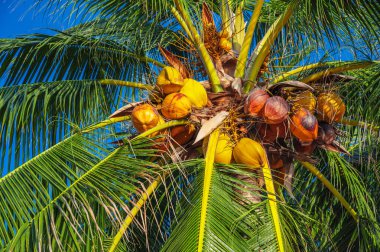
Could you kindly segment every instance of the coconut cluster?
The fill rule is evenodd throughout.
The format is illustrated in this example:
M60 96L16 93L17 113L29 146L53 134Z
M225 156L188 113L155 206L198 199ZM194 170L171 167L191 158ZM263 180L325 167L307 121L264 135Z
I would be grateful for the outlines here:
M189 117L193 109L202 109L207 103L208 99L206 89L196 80L189 78L184 78L178 70L172 67L166 67L158 74L155 90L155 99L139 105L135 106L131 114L133 125L140 134L152 128L164 123L169 120L176 120ZM189 124L172 127L168 132L155 132L152 136L159 134L169 134L171 138L165 139L159 139L159 146L164 150L168 150L167 141L171 141L175 146L184 145L190 141L194 135L196 131L195 125L189 122Z
M313 161L312 156L317 147L338 152L345 152L344 148L340 145L336 139L340 132L335 128L334 123L341 121L345 112L346 107L340 96L334 92L316 91L311 86L303 86L302 88L288 87L281 88L281 84L279 86L267 89L257 88L251 91L245 102L244 111L253 118L255 118L255 124L252 128L253 134L264 145L270 165L272 169L282 169L281 176L285 173L286 167L290 165L294 159L309 161Z
M317 147L335 151L345 151L336 140L338 132L333 124L342 120L345 110L345 105L341 98L335 92L318 91L307 85L298 86L275 84L266 89L262 88L255 88L246 96L241 96L230 90L220 93L209 92L200 82L185 76L177 69L173 67L165 67L158 75L154 92L156 98L135 106L131 114L133 124L137 131L141 133L170 120L186 119L190 122L186 125L176 126L164 132L157 132L151 135L166 134L171 137L157 139L156 147L169 153L169 146L179 147L183 150L195 152L197 156L205 155L207 149L208 139L207 134L202 138L201 145L192 143L199 129L203 127L204 122L209 121L221 111L228 112L228 116L217 125L221 130L216 148L215 162L229 164L233 162L247 165L252 169L260 168L268 163L272 169L279 169L282 176L294 159L311 161L311 156Z

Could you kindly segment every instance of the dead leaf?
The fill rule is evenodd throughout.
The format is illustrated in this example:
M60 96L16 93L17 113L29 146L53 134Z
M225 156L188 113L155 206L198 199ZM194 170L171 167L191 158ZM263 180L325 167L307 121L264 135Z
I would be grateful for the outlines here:
M237 62L236 58L233 58L226 60L222 65L225 73L231 76L233 76L234 75L237 63Z
M206 90L210 90L211 88L210 82L207 80L203 80L205 81L200 81L200 82L202 85Z
M350 156L352 155L337 141L335 139L331 144L327 145L322 145L318 146L329 151L340 153L343 153Z
M237 78L235 79L234 79L231 85L232 89L236 91L241 97L242 93L242 80L241 78Z
M229 113L226 111L221 111L212 118L202 124L202 126L198 133L198 134L194 142L192 143L194 144L201 140L212 133L213 131L214 130L223 123L224 119L228 116Z
M288 191L289 195L293 198L295 198L293 194L292 186L292 182L295 170L294 167L293 163L292 162L289 166L285 167L286 171L285 175L284 184L285 189Z
M164 48L160 47L159 48L159 49L161 53L165 58L168 62L172 66L179 71L183 78L191 78L191 74L190 73L184 64L180 61L178 57L169 51Z
M270 92L273 94L277 92L281 89L286 87L290 87L298 89L308 89L312 91L314 91L314 89L312 87L305 83L298 81L282 81L284 82L280 82L269 87L268 90Z
M202 17L203 27L215 26L212 14L207 4L205 3L203 3L202 6Z

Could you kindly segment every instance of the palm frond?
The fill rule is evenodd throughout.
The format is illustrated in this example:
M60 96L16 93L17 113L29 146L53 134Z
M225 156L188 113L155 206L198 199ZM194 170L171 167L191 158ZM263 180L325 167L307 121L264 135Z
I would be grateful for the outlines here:
M149 79L145 72L149 69L147 64L150 60L140 52L132 51L135 50L113 40L105 41L101 41L91 34L86 36L79 35L80 30L77 31L60 33L54 36L39 34L13 39L4 39L0 40L0 60L1 64L0 75L4 80L6 85L15 85L24 83L45 82L47 81L85 79L102 79L109 78L133 81L143 81L144 76ZM134 79L137 75L139 79Z
M314 227L324 234L316 237L317 242L321 244L320 248L333 248L340 250L366 248L379 246L377 242L379 234L378 224L376 220L376 210L373 199L370 195L360 176L347 160L335 153L326 153L327 156L321 156L323 162L318 167L350 204L356 210L360 220L358 224L334 197L328 189L320 185L313 176L303 169L297 169L296 176L295 187L301 192L294 195L299 199L299 205L313 217L318 218L325 228Z
M1 154L1 159L0 166L6 174L11 167L15 167L44 150L63 138L72 129L71 124L67 123L68 119L73 124L82 126L86 126L108 116L121 103L123 94L131 94L131 100L135 99L139 99L140 91L133 88L121 88L117 86L107 85L103 85L98 81L83 80L79 81L59 81L20 85L4 87L0 88L0 123L1 121L0 136L1 144L0 148ZM87 100L86 97L92 97Z
M245 221L237 222L244 212L244 208L238 205L232 197L233 191L230 187L223 186L223 180L216 168L212 170L210 185L209 198L207 206L207 214L205 222L205 229L203 246L205 250L212 249L223 251L245 251L249 250L249 246L245 237L249 229L242 229L241 226ZM203 187L206 174L204 169L200 169L192 185L194 192L187 196L187 200L182 204L182 208L178 214L178 223L173 223L173 230L163 248L162 251L194 251L198 250L199 232L201 217ZM203 162L200 167L205 167Z
M145 178L149 180L150 174L159 170L156 164L143 160L150 156L155 156L155 151L146 148L151 145L151 141L145 139L136 140L127 146L121 147L111 152L89 141L86 142L84 137L76 136L75 146L72 140L67 145L61 145L57 148L27 163L28 173L35 171L35 175L24 179L30 181L30 188L37 193L45 195L40 202L32 204L35 195L24 194L30 203L29 212L22 212L13 205L12 198L4 198L1 204L8 204L7 211L2 215L7 217L1 220L11 222L3 227L6 236L2 237L3 247L9 250L18 250L24 247L35 248L55 248L65 250L75 247L86 247L85 239L90 238L93 242L92 248L101 247L102 241L106 227L121 222L119 211L127 206L128 200L144 181L142 174L146 174ZM17 169L18 178L13 176L8 180L12 185L21 177L23 169ZM108 223L95 217L100 216L93 211L101 211L103 217L108 219ZM36 188L32 186L39 180L42 186ZM21 192L27 188L20 186L17 190ZM52 164L48 173L46 163ZM98 221L106 225L100 228ZM7 184L2 183L6 188L11 189ZM140 173L139 180L135 175ZM41 168L45 169L41 174ZM60 172L62 176L55 173ZM26 206L21 208L27 210Z

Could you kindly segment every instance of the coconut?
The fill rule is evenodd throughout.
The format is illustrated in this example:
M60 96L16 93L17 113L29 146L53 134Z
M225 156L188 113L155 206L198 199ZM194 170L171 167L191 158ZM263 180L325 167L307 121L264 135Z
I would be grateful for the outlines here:
M232 44L227 38L221 37L219 41L219 47L224 50L228 52L231 51L232 47Z
M258 134L264 142L269 142L271 143L275 141L277 137L275 136L277 135L273 133L275 132L272 132L269 126L269 124L260 123L259 125L258 123L257 130Z
M216 163L230 164L232 159L233 144L230 138L227 134L223 133L219 135L217 144L215 152L215 156L214 161ZM207 151L208 142L209 138L208 137L203 140L202 148L205 155Z
M311 112L304 108L300 108L291 118L291 124L290 129L292 133L295 137L302 142L311 142L317 138L318 132L318 122L314 115L310 113Z
M289 110L289 106L285 99L279 96L275 96L268 98L261 112L261 114L263 117L265 122L269 124L278 124L284 121L288 116Z
M313 142L305 144L300 142L296 139L294 139L293 144L294 148L297 153L307 155L311 155L314 151L316 147L317 146L315 142Z
M245 164L249 166L251 167L249 168L259 168L266 164L266 154L264 149L262 145L259 143L249 138L243 138L239 140L239 141L236 145L233 150L233 154L234 160L238 163Z
M186 95L179 93L174 93L167 95L163 101L161 111L164 116L169 119L180 119L185 117L189 115L191 111L191 102L187 97Z
M317 112L320 119L329 123L333 122L334 121L339 121L342 119L346 109L346 107L344 103L340 97L335 93L331 92L327 92L329 93L322 93L318 96L317 103Z
M194 107L200 109L206 105L208 101L207 93L205 87L197 81L193 79L185 79L184 82L184 86L181 88L180 93L185 94L189 99Z
M268 155L268 159L269 163L271 169L279 169L283 167L284 165L284 164L283 160L282 160L280 155L277 153L271 153Z
M318 142L328 145L332 144L335 139L336 139L336 135L334 127L331 125L323 122L319 124L318 137Z
M264 106L269 97L268 93L263 89L258 88L254 88L251 92L246 99L245 105L244 108L245 113L246 113L252 116L258 116L260 112Z
M184 84L182 76L178 70L172 67L164 67L164 69L162 70L157 78L156 85L162 90L165 95L169 94L180 91L180 90Z
M145 103L147 104L142 104L135 107L132 111L131 118L132 116L132 122L137 131L140 133L144 132L156 126L160 123L162 119L158 112L154 107L149 104Z
M171 137L174 141L174 144L179 145L183 145L189 142L194 135L196 130L195 126L193 124L189 124L187 125L181 125L173 127L170 129L170 133Z
M292 111L297 111L301 108L304 108L312 112L312 114L315 110L315 109L317 102L315 97L311 91L307 90L307 91L302 92L295 97L293 101Z
M283 123L275 124L269 124L269 127L271 131L276 137L277 138L288 138L290 136L290 132L288 127L288 123L286 122L281 122Z
M282 138L288 138L290 134L289 132L290 132L287 125L289 125L285 122L283 122L279 124L266 124L262 123L258 124L258 132L260 136L264 141L269 142L275 142L277 139Z

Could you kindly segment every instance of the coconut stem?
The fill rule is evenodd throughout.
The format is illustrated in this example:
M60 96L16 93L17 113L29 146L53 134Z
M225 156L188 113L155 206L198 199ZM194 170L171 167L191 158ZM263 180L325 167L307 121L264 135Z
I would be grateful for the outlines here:
M288 77L292 75L294 75L303 71L304 71L315 68L327 65L324 63L314 63L316 64L312 64L300 67L292 70L285 73L283 73L279 76L274 79L273 79L272 83L274 84L280 82L284 80Z
M102 128L111 124L113 124L119 122L125 121L130 119L130 116L120 116L122 117L109 118L111 119L104 120L96 124L90 126L86 128L81 131L83 133L87 133L97 129Z
M152 90L154 87L150 85L141 83L125 81L120 80L108 79L102 79L104 80L100 80L100 84L105 85L111 85L124 86L136 88L150 90Z
M172 120L156 126L155 127L148 130L144 132L132 139L133 140L138 139L149 136L150 135L157 132L162 130L168 128L180 125L184 125L189 123L189 121L183 120L176 120L178 121Z
M245 65L247 61L249 50L251 47L251 43L258 19L260 15L264 0L257 0L256 3L254 11L253 11L251 19L247 28L246 34L244 38L243 43L240 54L239 55L235 72L235 78L240 78L244 77Z
M380 126L373 125L365 122L352 120L346 119L342 119L342 120L338 122L341 123L345 125L356 126L364 127L365 128L369 128L373 130L379 130L380 128Z
M212 181L212 177L214 166L216 148L219 136L219 130L218 128L212 132L210 136L206 154L205 157L205 171L203 187L203 191L201 207L200 220L199 232L198 247L198 252L203 251L204 239L205 237L206 221L208 205L208 201L210 193Z
M243 90L247 93L252 89L253 85L256 81L259 72L262 65L270 51L270 48L273 44L275 40L278 36L280 32L287 22L292 15L298 1L299 0L295 0L290 4L282 15L274 22L256 48L253 53L254 56L252 60L252 64L249 69L247 73L247 83Z
M345 65L337 67L327 69L313 74L301 80L301 82L308 83L318 80L324 77L329 75L338 73L351 70L360 69L365 68L374 64L376 63L372 62L355 62L353 63L345 64Z
M213 62L201 38L192 21L188 12L178 0L174 0L176 7L171 7L171 11L179 23L192 41L197 50L202 61L206 69L207 73L212 85L212 89L214 93L220 92L224 92L222 87L216 70Z

